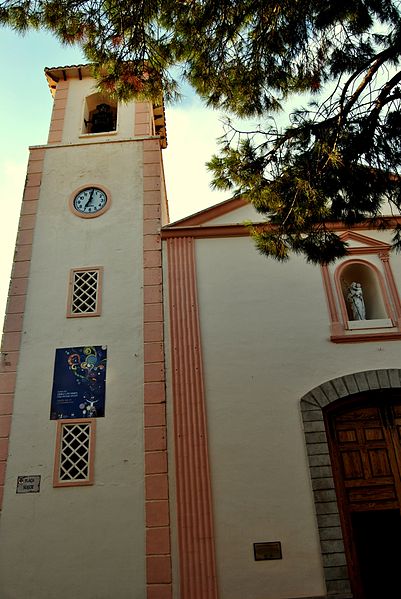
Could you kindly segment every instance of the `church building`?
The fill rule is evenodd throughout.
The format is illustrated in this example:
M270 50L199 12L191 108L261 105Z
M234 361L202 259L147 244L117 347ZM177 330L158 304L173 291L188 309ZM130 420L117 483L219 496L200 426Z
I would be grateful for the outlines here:
M244 222L259 222L257 211L242 198L230 199L171 224L161 158L167 143L163 105L141 102L118 103L99 92L87 65L47 68L45 74L54 102L47 145L31 147L6 312L0 364L0 599L11 599L297 599L387 599L398 596L398 567L401 562L401 256L391 252L391 227L401 223L401 217L385 216L390 230L375 230L368 221L349 230L337 222L331 227L348 245L348 255L332 264L315 267L296 255L283 264L258 255Z

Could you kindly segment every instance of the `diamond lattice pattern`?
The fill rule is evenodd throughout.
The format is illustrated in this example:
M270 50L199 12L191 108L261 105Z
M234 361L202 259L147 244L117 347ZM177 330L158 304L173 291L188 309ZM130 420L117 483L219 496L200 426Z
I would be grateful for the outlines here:
M78 424L63 424L62 433L59 478L60 482L84 481L89 479L89 462L90 440L90 423L82 423Z
M96 312L97 308L98 292L98 286L99 272L96 270L89 270L85 271L78 271L74 273L73 288L72 307L71 312L74 314L87 314Z

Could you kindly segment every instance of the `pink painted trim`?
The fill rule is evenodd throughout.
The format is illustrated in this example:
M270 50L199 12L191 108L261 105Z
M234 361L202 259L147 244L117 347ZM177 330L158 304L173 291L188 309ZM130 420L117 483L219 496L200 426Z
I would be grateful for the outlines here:
M351 230L348 230L343 233L339 235L340 239L346 242L351 240L362 244L362 247L348 247L347 253L351 255L354 254L358 254L377 253L390 250L391 246L387 243L376 240Z
M379 256L382 262L387 284L389 288L392 298L395 310L397 317L398 323L400 326L401 316L401 304L399 295L389 260L388 252L384 254L380 254Z
M374 272L379 283L386 310L387 317L394 321L394 315L390 303L382 275L375 265L365 260L357 259L350 259L340 264L335 271L334 276L343 322L345 327L349 319L340 281L342 271L351 264L360 264L366 266Z
M249 229L246 225L240 224L235 224L233 225L206 225L171 228L163 228L161 232L162 239L189 237L196 238L213 238L236 237L249 237Z
M24 191L13 265L5 317L0 366L0 413L9 417L9 428L3 430L4 435L1 439L0 466L0 511L2 506L3 489L5 482L8 453L9 430L12 426L12 418L16 379L20 350L27 291L32 250L32 239L36 218L36 214L45 154L44 148L31 148L27 172L28 172ZM29 214L27 219L27 206L29 206Z
M60 143L62 140L66 107L68 94L69 81L58 81L55 93L54 98L52 115L48 138L48 144L56 143Z
M150 102L144 102L140 103L136 103L135 108L135 117L134 136L149 136L153 134L152 127L152 122L153 118L152 111L152 106Z
M164 354L163 280L160 237L162 194L164 183L162 175L160 142L156 140L145 140L143 144L144 165L143 174L144 202L143 243L144 321L143 325L144 347L144 408L145 480L146 544L145 554L146 562L147 597L153 599L166 599L172 597L172 577L170 535L170 514L168 476L165 373ZM150 103L136 104L136 122L145 120L149 117Z
M198 224L195 214L194 218L190 217L172 223L163 227L162 232L162 239L177 237L200 237L204 238L241 236L245 236L249 235L248 227L242 224L214 225L203 224L203 216ZM355 248L355 253L378 253L384 250L387 246L383 244L379 250L373 243L370 247L364 248ZM383 221L388 229L393 228L397 225L401 225L401 217L383 217ZM331 231L343 231L345 227L342 223L328 223L327 228ZM354 228L360 230L372 230L372 222L366 221L367 222L355 224ZM273 230L275 226L269 225L265 222L254 222L253 226L260 227L264 230ZM206 212L220 206L220 204L200 213ZM205 223L213 217L207 218L205 214ZM230 212L233 207L225 211ZM354 253L351 248L350 254Z
M95 317L101 315L103 280L103 274L104 270L103 266L98 266L94 267L84 267L71 269L70 271L68 288L67 309L66 317L69 318ZM73 295L74 289L74 275L78 272L85 272L88 271L98 271L98 281L96 301L96 311L89 313L73 313L72 310Z
M347 335L343 334L335 334L331 335L330 340L335 343L354 343L370 341L376 341L374 342L397 340L401 338L401 332L398 330L392 332L388 332L372 333L374 332L360 333Z
M168 253L169 297L171 332L172 379L174 410L174 428L177 494L177 518L180 559L180 581L181 597L185 599L217 599L218 594L216 573L212 505L207 435L207 426L198 307L193 238L169 239L167 243Z
M324 288L326 295L331 322L331 323L335 323L339 321L338 316L336 304L332 287L330 279L330 275L329 270L327 264L321 266L321 272L323 280Z
M53 487L89 486L94 484L94 469L96 430L96 419L70 419L66 420L57 420L56 440L53 477ZM84 481L59 481L59 473L61 450L61 444L63 428L65 426L83 423L88 424L90 429L89 454L88 479Z

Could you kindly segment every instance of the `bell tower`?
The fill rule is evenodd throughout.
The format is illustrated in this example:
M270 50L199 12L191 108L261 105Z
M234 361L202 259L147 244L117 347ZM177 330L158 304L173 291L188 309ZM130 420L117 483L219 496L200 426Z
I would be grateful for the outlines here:
M34 599L47 597L97 599L169 599L172 595L165 405L163 299L160 227L169 221L161 153L166 143L163 105L146 102L119 103L98 91L88 66L82 65L45 69L54 104L47 145L31 147L5 320L0 367L0 488L2 492L0 526L0 596L15 598L28 594Z

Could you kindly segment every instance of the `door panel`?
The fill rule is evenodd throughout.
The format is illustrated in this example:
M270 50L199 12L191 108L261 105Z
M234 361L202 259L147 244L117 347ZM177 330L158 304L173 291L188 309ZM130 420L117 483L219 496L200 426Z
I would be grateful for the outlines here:
M344 494L350 511L359 511L377 509L396 509L400 507L401 481L397 458L395 454L396 448L393 440L394 432L393 428L386 426L391 419L389 412L383 415L381 406L370 405L335 414L332 418L332 427L335 459L337 459L342 478ZM401 446L401 410L395 443Z

